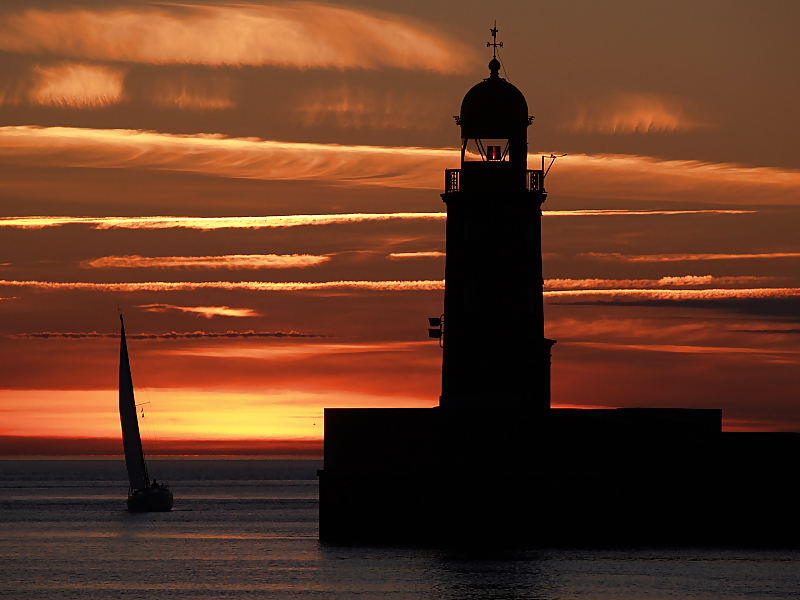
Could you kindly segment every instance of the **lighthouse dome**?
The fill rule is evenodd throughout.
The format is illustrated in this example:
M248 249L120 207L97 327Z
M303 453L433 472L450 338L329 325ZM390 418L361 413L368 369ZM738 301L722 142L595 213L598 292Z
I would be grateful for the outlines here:
M494 58L489 64L490 77L477 84L468 91L462 102L460 114L460 124L462 128L462 138L476 139L499 138L512 138L525 135L528 124L528 107L524 95L513 85L499 76L500 62Z

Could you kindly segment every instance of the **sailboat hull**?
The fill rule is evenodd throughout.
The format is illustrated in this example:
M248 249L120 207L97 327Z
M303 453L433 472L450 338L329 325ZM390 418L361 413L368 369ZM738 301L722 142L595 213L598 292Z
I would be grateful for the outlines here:
M143 490L137 490L130 494L127 500L127 506L129 511L140 512L159 512L170 511L173 506L173 494L168 488L162 487L151 487Z

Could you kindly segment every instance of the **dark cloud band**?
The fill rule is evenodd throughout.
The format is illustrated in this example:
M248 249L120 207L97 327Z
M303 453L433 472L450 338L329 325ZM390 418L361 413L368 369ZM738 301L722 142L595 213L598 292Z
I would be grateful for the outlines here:
M211 338L322 338L327 336L320 334L308 334L291 331L287 332L256 332L252 331L240 332L229 331L225 332L212 332L196 331L194 332L172 332L159 334L137 333L127 333L126 338L131 339L188 339ZM7 337L24 338L40 338L44 339L53 338L82 339L91 338L119 338L121 334L115 333L81 332L31 332L27 333L13 334Z

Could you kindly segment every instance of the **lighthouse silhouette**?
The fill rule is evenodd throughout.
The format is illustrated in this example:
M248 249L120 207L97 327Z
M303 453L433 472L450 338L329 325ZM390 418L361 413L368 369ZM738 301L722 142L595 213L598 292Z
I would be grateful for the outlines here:
M443 199L447 206L446 258L444 316L446 330L443 353L441 407L449 408L521 407L543 409L550 408L550 349L555 342L544 337L543 290L541 246L541 206L546 198L543 171L527 169L527 130L532 121L525 98L518 89L499 75L500 63L494 56L489 64L490 76L470 89L464 98L456 121L461 130L461 168L446 170Z
M439 407L423 409L377 408L325 409L324 469L319 471L319 536L324 543L440 545L468 548L586 544L797 544L800 539L800 519L794 506L800 490L800 434L722 434L722 411L711 408L655 408L577 409L551 408L551 350L555 341L545 337L542 267L541 207L547 196L544 184L548 169L528 170L527 132L532 122L524 95L500 75L495 26L488 77L467 91L456 120L461 132L461 165L446 171L442 198L447 205L445 314L430 319L429 335L443 346L442 385Z

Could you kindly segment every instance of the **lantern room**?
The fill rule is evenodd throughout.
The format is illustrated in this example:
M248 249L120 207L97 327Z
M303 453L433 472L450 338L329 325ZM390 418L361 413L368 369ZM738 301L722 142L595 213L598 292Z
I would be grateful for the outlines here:
M462 102L460 114L456 119L461 128L462 143L461 148L462 165L469 162L509 162L525 168L527 153L527 128L531 122L525 97L519 90L505 79L499 76L500 62L495 57L489 62L490 77L477 84L467 92Z

